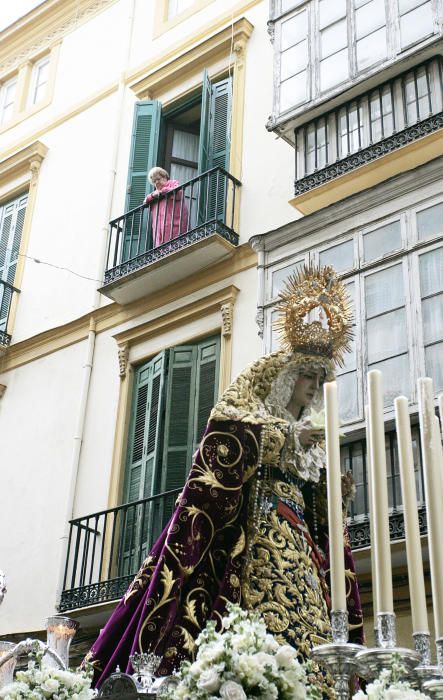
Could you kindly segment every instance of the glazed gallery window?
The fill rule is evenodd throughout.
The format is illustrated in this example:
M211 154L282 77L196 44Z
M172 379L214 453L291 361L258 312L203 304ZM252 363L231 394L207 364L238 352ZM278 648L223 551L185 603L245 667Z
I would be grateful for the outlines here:
M396 78L364 94L319 118L304 125L295 131L296 156L296 180L301 178L351 155L424 120L443 109L443 60L438 57L407 71Z
M281 114L296 108L302 104L347 82L384 61L393 60L400 52L438 32L440 7L437 0L399 0L395 3L388 0L313 0L309 2L274 0L272 14L275 30L274 48L275 54L275 114Z
M337 370L342 421L349 423L363 420L367 370L374 369L382 371L384 379L385 408L392 411L394 398L402 393L416 403L416 381L419 376L432 376L436 393L443 391L443 244L443 201L434 201L406 211L360 230L340 241L311 251L303 260L323 265L331 264L344 277L354 308L354 340L350 351L345 358L345 365ZM275 296L285 280L284 269L289 273L298 261L288 261L284 267L268 268L268 341L273 350L278 347L278 339L273 328ZM278 279L278 289L273 283Z
M220 356L220 337L212 337L194 344L178 346L164 351L135 369L124 483L123 502L127 503L183 487L192 459L192 455L201 440L211 409L217 400ZM143 512L143 531L155 540L172 511L177 496L176 492L170 499L153 501ZM123 561L119 563L122 574L128 573L132 556L131 541L134 531L134 511L130 512L125 524Z

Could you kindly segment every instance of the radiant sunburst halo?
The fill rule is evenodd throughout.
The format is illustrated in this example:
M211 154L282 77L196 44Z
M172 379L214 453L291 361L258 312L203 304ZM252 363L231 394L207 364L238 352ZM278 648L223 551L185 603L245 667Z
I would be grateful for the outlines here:
M287 352L295 352L326 357L343 366L343 355L350 350L350 344L353 337L352 324L352 304L348 291L332 267L303 266L300 270L291 275L279 295L279 300L276 308L279 316L274 325L279 334L282 345Z

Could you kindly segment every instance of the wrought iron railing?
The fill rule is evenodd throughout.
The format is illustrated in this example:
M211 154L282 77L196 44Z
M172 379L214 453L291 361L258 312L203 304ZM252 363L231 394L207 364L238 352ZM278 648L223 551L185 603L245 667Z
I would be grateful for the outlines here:
M238 245L238 235L234 229L238 188L242 185L239 181L222 168L216 167L192 179L175 189L157 196L153 195L148 203L135 208L110 222L110 227L105 276L105 285L189 245L217 233L234 245Z
M117 599L121 597L172 514L177 496L181 489L176 489L102 511L70 521L67 552L62 594L59 606L60 611L79 608Z
M4 280L0 280L0 346L7 347L11 341L11 335L8 331L8 328L11 306L14 295L19 294L20 290L16 288L11 284Z
M355 98L296 129L295 134L295 195L299 195L439 129L443 128L443 58L436 57L412 69Z

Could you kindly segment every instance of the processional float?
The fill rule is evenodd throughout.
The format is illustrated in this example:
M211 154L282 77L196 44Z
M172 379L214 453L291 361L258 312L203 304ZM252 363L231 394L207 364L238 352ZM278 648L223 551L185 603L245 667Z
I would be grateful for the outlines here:
M337 388L336 381L324 384L331 592L331 616L332 642L313 648L312 656L335 678L335 690L338 700L349 700L352 676L358 676L370 681L374 679L396 659L400 659L407 673L407 680L436 700L443 700L443 548L439 542L443 529L443 453L440 423L435 413L433 381L429 378L418 379L418 398L432 594L435 632L436 664L432 663L431 643L428 623L408 401L406 397L400 396L394 400L399 463L403 503L414 649L397 647L393 598L384 423L384 409L381 371L373 370L368 373L368 405L365 410L373 592L375 646L370 648L348 642L348 614L346 608L345 572L343 552L343 526ZM18 656L40 649L45 652L45 663L67 669L69 662L69 646L79 624L67 617L55 616L47 620L47 643L27 638L17 644L5 641L0 642L0 688L11 681ZM140 654L130 658L135 672L132 677L117 670L103 685L99 695L115 697L119 695L155 697L166 679L155 678L157 659L153 654ZM5 575L0 571L0 605L6 592ZM439 398L439 415L443 417L443 393Z

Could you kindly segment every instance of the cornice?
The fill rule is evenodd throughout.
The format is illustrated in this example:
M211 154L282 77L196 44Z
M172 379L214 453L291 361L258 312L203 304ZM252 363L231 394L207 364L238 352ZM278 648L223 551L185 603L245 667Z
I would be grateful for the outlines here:
M156 57L155 61L145 64L126 76L126 80L138 99L152 98L161 93L173 83L180 83L185 76L206 66L223 56L229 56L233 45L240 45L248 40L252 33L254 27L246 18L242 17L229 26L219 30L208 38L208 30L192 38L189 48L182 45L178 47L172 52Z
M47 153L48 149L42 142L37 140L30 144L30 145L19 150L0 161L0 186L14 177L29 173L31 179L33 171L38 170L43 160Z
M400 174L369 189L358 193L313 213L288 223L278 228L253 237L253 246L255 250L259 250L259 246L264 246L264 251L269 252L292 241L302 238L330 226L332 221L336 224L360 213L407 194L441 179L443 163L443 157L440 157L414 169Z
M224 288L205 297L198 301L193 301L185 305L160 316L155 319L131 328L114 335L114 337L120 347L126 345L129 347L133 344L142 342L158 334L163 333L181 325L195 321L214 312L221 311L223 306L228 303L234 303L237 296L240 290L234 285L230 284ZM223 320L220 316L220 325Z
M16 69L22 64L47 49L81 24L119 0L46 0L46 1L0 32L0 75L4 75Z

